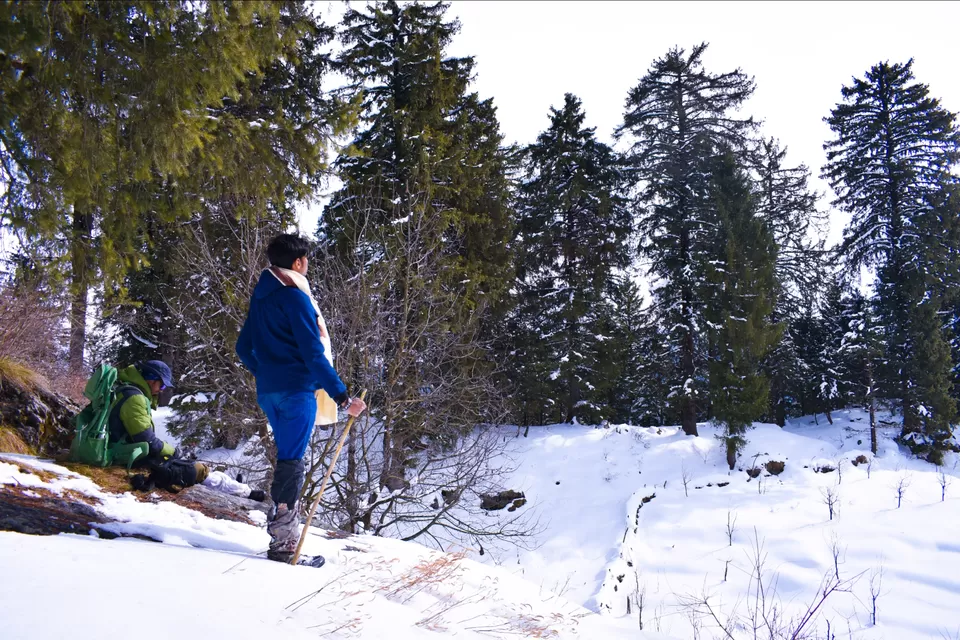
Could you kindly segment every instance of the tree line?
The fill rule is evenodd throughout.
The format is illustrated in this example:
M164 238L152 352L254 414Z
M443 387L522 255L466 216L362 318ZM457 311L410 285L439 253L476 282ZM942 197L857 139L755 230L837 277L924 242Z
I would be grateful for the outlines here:
M447 53L459 27L444 4L382 2L348 10L339 24L328 24L304 2L94 2L6 3L0 9L0 162L4 231L22 239L6 285L60 292L71 328L64 355L76 372L98 359L161 358L175 367L181 385L177 429L188 446L233 446L264 427L251 382L232 351L270 236L294 226L298 208L313 202L332 176L340 179L319 220L310 274L333 333L338 369L352 385L368 387L378 423L377 463L366 468L366 485L403 487L418 453L430 446L450 447L478 424L612 421L646 425L678 424L690 435L707 419L722 424L732 467L752 422L832 412L849 405L893 407L903 417L901 441L934 462L950 447L957 415L960 312L957 166L960 143L954 117L912 73L912 61L879 63L838 90L838 103L823 110L831 132L821 173L837 195L831 206L852 216L839 247L825 247L826 206L810 186L811 168L790 162L786 150L740 110L756 87L746 71L706 69L707 44L672 49L652 62L628 93L615 147L598 140L577 97L569 93L549 111L537 140L523 147L504 144L493 100L471 91L475 60ZM354 521L366 518L357 496L344 491ZM867 294L857 285L863 269L874 275ZM353 442L355 461L363 460L363 442Z

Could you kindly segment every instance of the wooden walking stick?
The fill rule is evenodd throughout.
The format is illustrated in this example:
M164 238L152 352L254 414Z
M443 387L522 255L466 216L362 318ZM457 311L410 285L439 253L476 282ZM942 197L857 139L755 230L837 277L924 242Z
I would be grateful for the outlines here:
M295 552L289 564L296 565L302 550L310 524L334 469L336 462L350 430L357 416L350 416L348 419L342 434L335 450L334 451L331 462L326 472L317 495L311 506L305 523ZM366 394L366 389L363 389L359 397L360 401L364 399Z

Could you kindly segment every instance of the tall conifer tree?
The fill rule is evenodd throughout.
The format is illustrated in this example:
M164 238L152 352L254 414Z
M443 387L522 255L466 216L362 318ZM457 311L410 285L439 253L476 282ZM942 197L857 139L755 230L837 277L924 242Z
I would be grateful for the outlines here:
M68 240L72 302L70 358L75 371L82 370L85 345L88 290L99 273L108 284L121 284L127 270L144 265L144 235L150 217L171 223L189 216L189 207L180 207L155 187L191 175L196 152L204 148L216 123L207 111L237 97L245 77L259 72L289 34L280 21L281 3L195 3L173 0L162 2L117 2L7 3L0 7L0 152L12 224L31 236Z
M525 325L531 329L524 338L540 343L527 353L543 361L520 365L541 375L545 372L552 383L545 391L558 402L552 418L569 421L575 418L591 420L610 416L610 410L602 404L610 382L602 372L604 341L609 340L609 294L615 272L628 264L629 252L626 243L632 222L623 192L624 180L619 161L611 148L596 140L594 129L583 126L585 117L579 98L567 93L562 108L551 110L551 124L528 149L529 156L517 206L519 240L518 287L521 297L519 313L526 317Z
M449 5L385 2L347 11L340 36L345 46L336 63L349 82L348 90L360 100L360 122L351 145L334 165L344 184L332 197L319 224L318 236L342 262L376 276L376 298L392 311L389 334L382 336L385 372L381 392L389 409L384 420L384 486L398 486L403 483L405 452L424 438L442 439L485 418L466 409L453 421L439 420L423 390L457 381L465 392L483 387L469 381L493 374L494 365L482 332L500 328L488 320L513 278L509 241L512 230L507 158L492 102L468 92L474 66L472 57L453 58L445 53L460 24L444 17ZM439 371L425 366L414 356L452 335L461 340L465 351L452 371ZM369 363L347 358L340 365L349 380ZM455 310L455 318L446 317L448 310Z
M843 99L826 119L836 137L825 144L828 160L823 172L838 195L836 204L853 215L839 252L851 270L865 265L877 268L878 307L887 342L885 376L887 396L898 400L903 416L902 438L917 452L938 457L956 417L956 404L947 394L952 378L948 339L940 320L942 298L935 292L944 269L943 256L952 252L937 248L947 239L930 200L957 181L950 171L960 157L960 135L955 128L955 116L929 95L928 87L913 80L912 60L904 64L879 63L842 90Z
M767 410L769 382L761 370L761 362L780 337L782 326L770 324L770 313L775 303L776 289L775 269L776 249L773 236L764 221L757 216L748 178L737 165L732 153L727 152L715 160L711 193L716 212L715 254L706 267L705 288L713 292L705 314L710 353L709 382L714 418L725 427L727 462L732 470L739 452L745 443L745 430Z
M754 126L752 120L737 119L733 114L753 92L754 82L740 70L719 74L708 73L701 62L707 45L702 43L688 53L676 48L654 62L649 71L629 93L623 122L616 134L631 136L629 158L637 183L642 185L638 215L638 230L644 240L641 249L650 260L650 272L658 282L654 292L654 303L662 325L669 328L667 339L676 368L671 375L670 394L685 433L697 434L697 418L706 415L706 390L703 280L710 256L714 209L711 202L710 165L720 144L742 151Z
M827 256L824 246L825 215L817 210L817 195L809 187L809 171L806 166L791 167L786 162L786 152L773 138L760 141L753 169L756 176L755 197L758 215L765 221L773 235L777 249L776 273L777 285L776 304L771 315L772 322L790 324L800 317L809 301L820 297L826 271ZM796 407L797 399L794 390L797 384L800 362L791 331L785 331L782 339L765 359L764 369L771 382L770 412L777 424L784 426L787 415Z

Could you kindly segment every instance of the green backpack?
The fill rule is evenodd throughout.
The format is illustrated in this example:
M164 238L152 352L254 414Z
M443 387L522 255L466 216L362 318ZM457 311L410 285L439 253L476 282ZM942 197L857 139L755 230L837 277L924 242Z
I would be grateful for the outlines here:
M70 448L70 460L94 466L105 467L114 464L125 464L128 470L136 460L149 454L149 445L145 443L132 443L110 442L109 418L116 396L117 369L103 362L93 372L84 389L84 395L90 402L81 412L74 417L75 434Z

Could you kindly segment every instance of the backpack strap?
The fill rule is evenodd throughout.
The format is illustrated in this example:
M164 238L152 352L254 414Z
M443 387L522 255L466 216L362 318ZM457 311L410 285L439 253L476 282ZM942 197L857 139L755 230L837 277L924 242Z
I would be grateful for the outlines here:
M120 396L112 408L108 419L110 438L111 443L120 443L126 441L127 433L120 418L120 412L123 405L130 397L137 395L144 395L142 391L134 385L130 384L122 384L114 389L114 396Z

